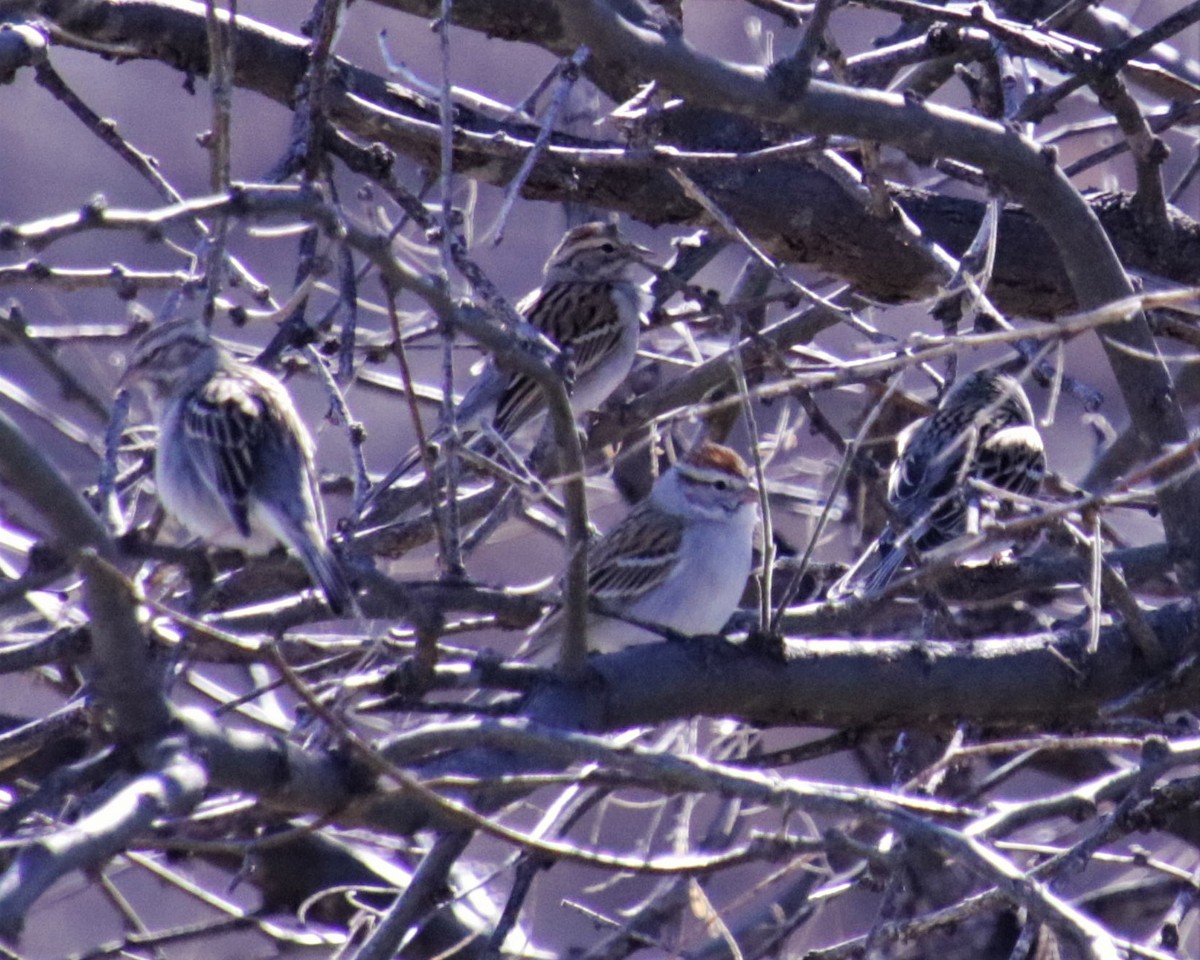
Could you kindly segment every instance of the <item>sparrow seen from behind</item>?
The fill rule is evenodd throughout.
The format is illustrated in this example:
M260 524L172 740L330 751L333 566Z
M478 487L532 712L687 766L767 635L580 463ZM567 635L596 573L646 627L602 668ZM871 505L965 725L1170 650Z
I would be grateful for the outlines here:
M283 384L269 372L242 361L216 342L201 323L181 318L150 329L135 345L120 386L141 386L148 396L159 431L154 475L158 494L166 510L194 535L211 545L261 555L281 542L297 554L336 615L353 610L353 593L339 564L327 546L324 511L317 487L313 441Z
M906 543L923 552L950 542L967 532L969 509L982 496L971 481L977 481L1018 496L1032 496L1040 487L1046 472L1045 450L1028 397L1018 381L994 370L983 370L970 374L949 390L933 414L912 424L898 438L898 456L889 473L888 502L895 517L849 572L829 591L831 600L858 592L870 597L884 590L908 556Z

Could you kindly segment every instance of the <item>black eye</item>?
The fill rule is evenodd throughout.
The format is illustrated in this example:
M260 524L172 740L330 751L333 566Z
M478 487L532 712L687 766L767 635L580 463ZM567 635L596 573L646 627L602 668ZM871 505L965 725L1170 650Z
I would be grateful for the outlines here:
M611 253L615 252L616 248L614 244L610 242L605 242L599 247L603 252L611 254Z
M722 479L714 482L714 486L717 490L722 492L726 491L730 489L730 485L728 481Z

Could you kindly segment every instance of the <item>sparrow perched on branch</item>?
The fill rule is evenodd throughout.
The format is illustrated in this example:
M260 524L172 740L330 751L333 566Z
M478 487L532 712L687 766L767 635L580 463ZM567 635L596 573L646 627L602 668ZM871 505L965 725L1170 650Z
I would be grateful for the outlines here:
M658 639L659 635L620 617L658 626L683 635L715 634L736 610L751 571L753 538L758 521L758 497L743 459L731 449L707 441L692 450L659 478L649 495L589 549L588 597L604 610L588 613L587 641L589 650L609 652L630 644ZM557 610L533 630L532 647L536 653L561 640L565 620Z
M899 454L889 474L888 501L895 519L829 592L831 599L859 592L868 596L882 592L908 556L907 544L925 552L949 542L967 532L969 507L981 496L971 483L975 480L1009 493L1026 496L1038 491L1046 471L1045 451L1029 399L1018 381L993 370L980 370L964 378L947 393L933 414L912 424L898 438Z
M549 257L544 269L545 283L522 299L515 308L530 324L571 357L575 372L569 398L576 417L598 407L628 375L636 355L644 296L631 275L632 268L643 263L651 251L623 238L615 224L590 222L569 229ZM475 431L485 424L505 439L546 410L542 389L530 378L489 359L454 413L460 431ZM422 452L414 447L373 490L375 496L418 464ZM434 442L444 439L448 431L442 425L429 439Z
M353 592L326 541L324 513L316 482L313 441L283 384L270 373L242 361L214 341L201 323L183 318L153 328L136 343L120 386L143 386L154 411L159 431L155 471L157 492L166 510L194 535L215 546L238 549L251 554L265 553L281 542L298 555L334 613L341 614L353 608Z

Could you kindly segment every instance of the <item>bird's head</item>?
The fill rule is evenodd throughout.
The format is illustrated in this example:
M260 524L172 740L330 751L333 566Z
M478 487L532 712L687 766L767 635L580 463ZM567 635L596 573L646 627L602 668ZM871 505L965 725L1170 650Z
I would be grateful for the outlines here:
M545 275L548 283L561 282L627 279L629 268L644 263L653 251L624 238L615 223L591 222L572 227L564 236L550 256L545 267Z
M135 343L126 368L118 384L119 389L139 386L146 390L152 400L160 400L194 379L208 376L217 360L217 348L202 323L191 319L178 319L153 327Z

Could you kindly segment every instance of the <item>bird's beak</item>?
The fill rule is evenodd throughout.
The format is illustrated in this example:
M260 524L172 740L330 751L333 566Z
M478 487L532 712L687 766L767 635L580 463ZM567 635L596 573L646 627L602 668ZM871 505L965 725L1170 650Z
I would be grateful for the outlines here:
M636 260L643 263L649 258L653 256L654 251L646 247L631 241L625 241L625 248L633 255Z

